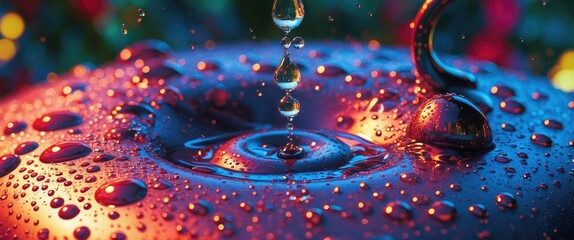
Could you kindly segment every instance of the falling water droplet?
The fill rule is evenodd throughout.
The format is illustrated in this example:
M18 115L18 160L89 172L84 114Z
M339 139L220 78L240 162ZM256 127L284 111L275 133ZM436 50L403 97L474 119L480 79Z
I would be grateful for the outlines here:
M39 147L39 144L35 142L24 142L17 146L15 150L14 151L15 154L19 155L23 155L35 150L35 149Z
M410 205L404 202L400 201L395 201L388 203L383 209L383 214L388 217L392 219L399 220L404 220L409 219L412 215L412 209Z
M18 167L21 161L19 157L18 156L9 154L10 155L5 155L0 158L0 177L4 176L8 174Z
M89 155L93 150L86 144L81 142L73 141L69 141L67 142L63 142L55 144L46 149L39 157L40 161L44 163L57 163L77 159Z
M141 200L146 196L147 192L147 188L144 182L138 179L132 178L124 178L111 181L104 184L97 189L95 195L95 200L99 203L105 206L122 206L130 204L137 202Z
M278 107L279 112L285 117L290 118L297 116L300 111L300 103L294 98L289 94L288 94L281 99Z
M298 36L292 39L294 40L292 41L293 45L296 49L300 49L304 47L305 43L304 39L301 37Z
M296 64L291 61L290 57L287 55L283 57L281 62L277 68L274 73L274 80L277 85L282 89L288 91L294 90L300 82L301 78L301 74Z
M553 145L553 141L548 137L546 135L540 134L533 134L531 137L531 141L536 144L540 146L546 147L550 147Z
M299 26L303 19L304 15L304 6L302 0L275 0L273 4L272 11L272 17L275 25L287 33L293 29Z
M122 26L121 31L123 35L127 35L128 34L128 30L125 23L122 23Z
M442 201L437 201L433 203L427 211L428 214L434 219L443 222L448 222L453 220L456 216L457 211L456 210L455 206L452 202L444 200L440 200Z
M67 128L71 127L76 126L82 123L82 119L80 115L76 113L72 112L62 111L58 111L56 112L52 112L44 115L40 118L35 120L33 124L33 128L39 131L53 131Z
M71 204L63 206L59 211L58 214L59 217L65 220L71 219L75 217L80 213L80 209L75 205Z

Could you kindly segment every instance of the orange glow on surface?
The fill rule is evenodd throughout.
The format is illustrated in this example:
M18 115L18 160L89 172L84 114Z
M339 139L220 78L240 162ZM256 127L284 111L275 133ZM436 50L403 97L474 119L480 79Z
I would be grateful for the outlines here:
M127 60L131 58L132 54L131 50L127 49L123 49L120 53L120 58L123 60Z
M62 93L66 95L70 94L72 92L72 88L70 86L66 86L62 89Z
M253 63L252 70L256 72L260 70L261 69L261 65L257 63L255 63L254 65Z
M428 208L428 214L430 215L434 215L435 213L435 209L434 208L430 208L429 210Z
M199 71L202 71L206 69L207 65L205 62L201 61L199 62L198 62L196 66Z
M393 210L392 206L387 206L385 209L385 213L390 214L394 211Z
M318 74L323 74L325 72L326 68L322 65L320 66L318 66L316 71L317 71Z
M380 42L376 40L370 40L368 43L368 48L371 50L378 50L380 47Z
M73 69L72 71L74 76L80 77L84 77L85 76L87 72L87 68L85 66L81 65L76 65Z

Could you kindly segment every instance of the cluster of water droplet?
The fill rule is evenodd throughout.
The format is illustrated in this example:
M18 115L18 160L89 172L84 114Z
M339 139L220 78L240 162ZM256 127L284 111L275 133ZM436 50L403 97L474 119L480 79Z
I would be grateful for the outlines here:
M291 61L290 55L288 50L292 44L297 49L304 47L304 40L300 37L296 37L292 40L287 36L291 30L299 26L303 19L304 15L304 7L301 0L290 1L284 0L275 0L273 5L272 14L273 21L279 28L285 32L285 36L281 39L281 44L284 49L284 56L274 73L274 82L283 90L285 90L285 96L280 100L278 108L280 114L287 118L288 122L286 126L288 142L282 150L277 154L282 158L300 158L303 154L303 149L294 143L292 134L293 130L293 119L300 111L300 105L299 101L291 96L291 92L298 86L301 80L301 74L296 64Z

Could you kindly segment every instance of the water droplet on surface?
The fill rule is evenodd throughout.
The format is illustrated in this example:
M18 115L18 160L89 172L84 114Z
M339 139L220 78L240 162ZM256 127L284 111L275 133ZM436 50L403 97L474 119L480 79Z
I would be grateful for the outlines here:
M171 49L167 43L157 40L150 39L148 40L140 41L129 46L120 51L118 58L123 61L134 61L138 59L142 59L144 60L158 58L166 58Z
M192 213L197 215L202 216L206 215L210 210L211 209L211 205L206 201L205 200L201 200L196 202L190 203L188 205L188 210Z
M300 49L304 47L305 43L304 39L301 37L298 36L294 38L293 39L292 43L293 45L296 49Z
M532 142L540 146L546 147L550 147L553 145L553 141L547 136L542 134L532 134L531 139Z
M40 118L35 120L33 124L33 128L39 131L53 131L68 128L82 124L82 119L80 115L76 113L72 112L64 111L55 111L57 112L52 112L44 115Z
M345 76L344 80L345 84L352 86L361 86L365 84L367 79L364 77L359 75L353 74ZM386 92L390 92L388 91L383 91L383 96Z
M119 232L115 232L110 235L110 240L125 240L127 239L127 235L125 233L121 232L117 231Z
M40 229L37 233L37 235L38 239L45 240L45 239L49 239L49 230L47 228L44 228Z
M285 117L290 118L297 116L300 111L300 105L299 101L298 101L289 94L288 94L281 99L279 104L278 109L281 115Z
M119 119L127 121L131 120L135 124L139 123L143 124L148 127L153 127L155 124L155 110L146 104L133 102L122 102L115 107L111 112L111 114L115 119ZM135 117L135 119L131 118Z
M106 162L114 159L116 157L110 154L104 153L102 154L100 154L93 158L93 162Z
M287 33L293 29L299 26L303 19L304 15L304 6L302 0L275 0L273 4L272 11L272 17L274 22L276 26Z
M507 123L503 123L502 125L501 123L501 128L505 131L512 132L516 131L516 127L515 129L514 125Z
M145 17L146 14L145 14L144 10L140 8L139 10L138 8L138 15L141 19L141 17Z
M562 129L563 127L562 123L559 122L555 120L549 119L547 119L543 121L544 126L548 128L555 129Z
M55 208L60 208L65 203L64 199L60 197L55 197L57 198L53 198L50 203L50 207Z
M512 98L507 98L502 101L499 106L504 112L506 112L514 114L520 114L524 112L525 111L525 107L519 102L513 98L511 97Z
M28 126L27 123L19 121L15 121L13 122L9 122L6 126L4 130L4 135L8 135L24 131L27 127Z
M40 161L44 163L57 163L77 159L89 155L93 150L86 144L81 142L73 141L69 141L67 142L63 142L55 144L46 149L39 157Z
M88 239L91 233L89 228L85 226L80 226L82 227L78 227L74 230L73 234L76 239L81 240Z
M277 68L274 73L274 80L277 85L282 89L288 91L294 90L297 87L301 80L301 74L296 64L291 61L290 57L287 55L283 57L281 62Z
M23 155L28 153L34 150L39 147L39 144L35 142L26 142L19 144L14 151L16 155Z
M503 163L508 163L512 160L511 159L507 157L502 155L499 155L494 158L494 159L496 162Z
M437 201L433 203L427 211L428 214L434 219L443 222L448 222L453 220L456 216L457 212L455 206L452 202L444 200L440 200L442 201Z
M59 211L58 214L59 217L65 220L67 220L71 219L75 217L80 213L80 209L75 205L71 204L63 206Z
M99 203L105 206L123 206L137 202L141 200L146 196L147 192L147 188L144 182L138 179L132 178L124 178L111 181L104 184L97 189L95 193L95 200Z
M477 106L465 98L457 95L448 94L446 95L438 95L429 100L418 108L407 128L407 136L417 141L437 146L456 149L471 150L484 150L492 147L492 135L490 125L487 119Z
M412 209L410 205L408 203L400 201L395 201L388 203L383 209L383 215L384 215L392 219L399 220L403 220L410 219L412 215Z
M322 222L324 213L323 210L322 210L318 208L313 208L306 211L304 217L305 221L314 225L316 225Z
M515 94L514 90L509 87L502 85L496 85L492 87L490 91L493 95L503 98L503 99L506 98L515 96Z
M18 167L19 163L20 165L21 160L18 156L9 154L10 155L5 155L1 157L0 158L0 177L2 177L8 174Z
M499 206L501 206L505 208L513 209L517 207L517 202L515 198L512 194L505 192L503 192L495 196L495 203Z
M485 206L481 204L473 204L475 205L471 205L468 209L469 213L474 216L480 218L484 218L488 216L488 213Z

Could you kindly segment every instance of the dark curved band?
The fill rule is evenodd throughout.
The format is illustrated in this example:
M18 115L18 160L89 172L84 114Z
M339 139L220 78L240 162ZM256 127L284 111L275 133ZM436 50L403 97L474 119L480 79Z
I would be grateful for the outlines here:
M452 87L460 87L476 89L476 77L469 73L447 66L439 60L433 49L433 36L438 21L443 12L449 4L455 0L427 0L420 9L412 25L413 29L411 48L411 55L412 61L418 73L418 77L425 81L432 83L445 91Z

